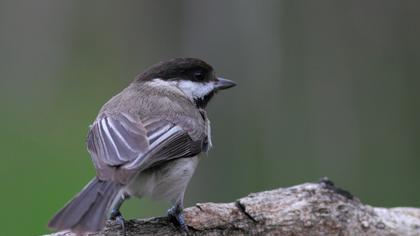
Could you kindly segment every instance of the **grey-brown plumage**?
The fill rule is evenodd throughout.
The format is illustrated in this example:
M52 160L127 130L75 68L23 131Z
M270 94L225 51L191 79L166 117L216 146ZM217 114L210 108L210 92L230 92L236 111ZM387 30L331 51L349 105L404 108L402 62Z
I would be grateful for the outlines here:
M89 184L50 221L49 227L59 230L71 230L78 233L93 232L102 229L111 209L117 212L124 199L129 196L149 196L153 198L166 199L172 202L175 206L170 212L183 228L183 219L181 214L184 192L198 162L198 155L202 152L207 152L211 145L210 130L210 125L204 109L210 99L217 90L233 87L234 83L224 79L216 77L212 67L199 59L185 58L179 58L157 64L138 76L128 87L108 101L102 108L90 129L87 142L93 163L96 169L97 175Z

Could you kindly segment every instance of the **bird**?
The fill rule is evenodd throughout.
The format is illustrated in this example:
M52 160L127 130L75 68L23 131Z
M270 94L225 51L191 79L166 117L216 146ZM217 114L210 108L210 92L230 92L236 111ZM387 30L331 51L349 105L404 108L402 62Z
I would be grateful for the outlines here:
M153 199L169 201L173 206L166 212L169 218L182 232L189 232L182 211L185 191L203 153L207 153L212 146L210 122L205 108L217 92L236 86L235 82L217 76L213 67L201 59L193 58L174 58L153 65L140 74L124 89L104 104L89 129L86 142L88 151L96 171L96 176L48 222L48 227L57 231L69 231L79 234L102 231L108 219L115 220L120 224L125 235L125 220L121 213L120 208L125 200L131 197L149 197Z

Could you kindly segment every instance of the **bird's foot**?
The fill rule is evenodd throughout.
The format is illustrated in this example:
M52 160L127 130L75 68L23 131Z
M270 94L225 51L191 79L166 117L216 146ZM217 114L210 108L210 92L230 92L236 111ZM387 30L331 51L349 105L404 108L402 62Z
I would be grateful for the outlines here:
M120 211L116 209L113 209L111 213L110 218L111 220L115 220L121 227L122 231L122 235L125 236L126 236L126 233L125 220L122 215Z
M185 222L183 213L182 212L182 208L179 207L179 206L175 206L171 208L167 211L167 213L168 217L171 222L174 223L175 226L179 227L181 231L187 234L188 234L188 227Z

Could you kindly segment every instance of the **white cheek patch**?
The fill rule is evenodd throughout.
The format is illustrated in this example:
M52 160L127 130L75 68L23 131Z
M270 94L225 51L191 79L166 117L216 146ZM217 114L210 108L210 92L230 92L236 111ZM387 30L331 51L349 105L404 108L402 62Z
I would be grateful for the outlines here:
M196 98L201 98L213 91L215 88L215 84L212 82L208 82L204 83L200 82L195 82L186 80L176 81L167 81L157 78L149 82L149 86L156 87L168 91L185 95L190 99L193 100Z
M209 82L203 83L184 80L178 82L178 88L182 90L187 96L193 99L196 98L201 98L213 91L215 87L213 82Z
M176 83L175 81L166 81L159 78L156 78L154 79L149 82L150 84L150 85L158 87L160 86L161 87L173 86L177 84Z
M175 81L167 81L157 78L149 82L149 86L155 87L160 89L172 91L172 92L181 93L181 92L177 86L177 82Z

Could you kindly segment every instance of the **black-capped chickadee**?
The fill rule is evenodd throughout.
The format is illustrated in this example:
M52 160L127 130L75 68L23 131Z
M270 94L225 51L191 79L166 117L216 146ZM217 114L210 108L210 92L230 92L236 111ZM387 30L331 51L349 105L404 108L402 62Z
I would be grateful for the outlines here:
M210 124L204 109L210 100L217 91L235 86L234 82L216 76L212 67L201 59L187 58L178 58L156 64L141 74L126 88L107 102L102 108L90 128L87 140L87 146L97 173L95 177L62 209L49 222L48 226L56 230L69 230L76 233L94 232L99 231L104 227L107 218L116 219L121 223L125 233L124 220L119 210L124 200L131 196L141 197L146 196L156 199L169 200L174 206L168 210L168 216L185 231L187 230L182 213L184 193L198 163L200 153L208 151L211 146Z

